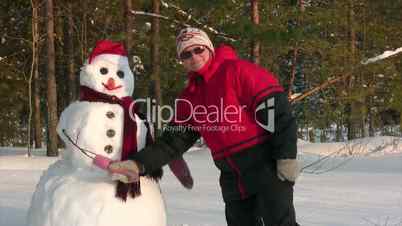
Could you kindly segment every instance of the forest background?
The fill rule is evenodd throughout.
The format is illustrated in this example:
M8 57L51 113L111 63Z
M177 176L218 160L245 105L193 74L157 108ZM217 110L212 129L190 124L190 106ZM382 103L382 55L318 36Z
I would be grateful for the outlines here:
M224 42L235 47L240 57L259 64L276 74L287 91L299 126L298 137L311 142L343 141L380 135L401 136L402 100L402 59L401 54L370 64L361 64L367 59L381 54L385 51L402 47L402 0L269 0L123 0L119 1L95 0L70 1L66 0L1 0L0 5L0 97L0 146L25 146L37 148L46 147L48 156L56 156L61 145L55 130L59 115L67 105L79 97L79 71L97 40L110 39L123 42L128 50L130 63L136 78L134 98L154 97L159 105L165 104L172 105L176 96L186 85L186 75L176 56L175 37L179 30L186 26L193 26L206 30L216 46Z

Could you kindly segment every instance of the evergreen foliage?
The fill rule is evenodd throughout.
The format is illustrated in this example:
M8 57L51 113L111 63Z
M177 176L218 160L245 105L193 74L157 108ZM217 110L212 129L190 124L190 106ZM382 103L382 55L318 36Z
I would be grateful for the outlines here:
M186 84L186 74L176 57L175 36L185 23L207 30L216 47L225 42L234 46L242 58L249 59L252 40L260 40L262 47L261 64L278 76L283 86L294 94L303 93L332 79L347 74L349 78L336 83L294 104L294 109L300 128L300 135L305 138L319 137L315 133L319 130L321 141L332 140L341 140L352 137L362 137L377 134L387 134L400 135L402 112L402 62L401 54L366 66L361 66L360 61L402 46L402 0L390 1L361 0L351 1L344 0L338 1L326 0L306 1L305 11L300 11L299 1L291 0L259 1L260 25L254 25L250 18L250 2L237 0L162 0L161 14L184 23L179 25L171 20L160 20L160 47L161 87L164 104L173 104L174 99ZM17 0L1 0L0 6L0 62L0 145L26 145L28 121L28 82L32 59L31 1ZM80 2L73 1L74 34L73 38L76 75L98 39L111 39L123 42L127 34L124 27L124 1L84 0ZM136 76L135 98L147 97L152 94L150 43L152 16L135 15L133 35L134 45L131 59L135 56L141 60ZM65 93L67 71L66 54L63 49L66 41L65 32L67 14L65 4L66 0L55 1L56 26L56 64L59 112L68 104ZM40 72L43 128L46 128L46 25L45 0L40 1ZM133 2L134 10L148 12L152 10L151 1L138 0ZM198 23L215 29L236 40L230 41L197 24ZM294 69L294 84L289 84L292 74ZM354 136L345 136L352 131ZM298 52L294 58L294 49ZM174 7L180 8L184 13Z

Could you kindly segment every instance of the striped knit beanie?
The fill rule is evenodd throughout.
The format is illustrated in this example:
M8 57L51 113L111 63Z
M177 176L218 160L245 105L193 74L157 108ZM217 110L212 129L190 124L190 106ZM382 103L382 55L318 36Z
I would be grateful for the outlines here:
M208 36L205 32L201 30L196 28L189 27L181 30L179 34L176 39L177 55L179 56L187 47L195 45L202 45L208 48L213 55L214 53L214 48L212 43Z

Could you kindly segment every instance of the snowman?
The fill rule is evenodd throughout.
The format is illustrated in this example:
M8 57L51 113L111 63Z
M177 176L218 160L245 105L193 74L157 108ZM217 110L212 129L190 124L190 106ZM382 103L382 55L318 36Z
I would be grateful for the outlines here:
M131 184L123 183L125 175L121 174L115 174L111 175L105 170L111 161L118 161L127 159L130 154L140 151L152 140L149 127L144 119L140 118L131 96L134 90L134 76L129 67L126 51L121 44L107 40L97 41L97 43L85 65L81 68L80 77L80 100L71 104L62 112L57 129L59 135L65 144L65 148L60 159L49 167L42 175L32 198L27 218L27 226L166 226L165 206L158 182L162 175L162 169L158 170L148 175L142 175L139 181ZM182 184L188 188L192 188L192 179L186 164L182 158L171 163L170 168Z

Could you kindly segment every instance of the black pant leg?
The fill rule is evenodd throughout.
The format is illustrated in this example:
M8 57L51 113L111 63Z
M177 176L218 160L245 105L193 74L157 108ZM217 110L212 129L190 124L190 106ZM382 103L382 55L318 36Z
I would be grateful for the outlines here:
M225 211L226 219L228 226L259 226L260 219L257 216L257 205L256 196L252 196L244 200L237 200L229 201L225 203Z
M258 210L264 221L264 226L297 226L294 206L293 203L293 187L294 183L287 181L281 181L277 176L276 169L276 165L272 164L265 167L262 172L260 180L261 180L261 189L258 193L257 197L259 209Z

